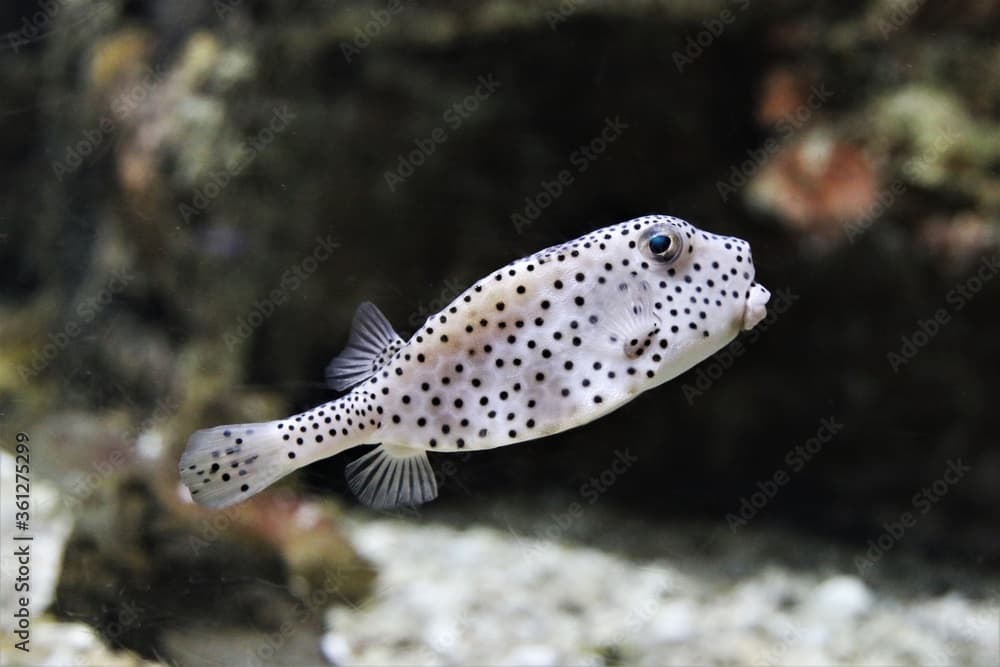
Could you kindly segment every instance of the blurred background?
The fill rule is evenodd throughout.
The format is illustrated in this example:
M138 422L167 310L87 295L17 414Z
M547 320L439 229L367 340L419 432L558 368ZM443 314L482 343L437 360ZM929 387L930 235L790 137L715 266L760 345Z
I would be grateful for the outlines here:
M855 0L851 2L611 0L327 0L9 0L0 9L0 409L4 664L337 665L998 664L1000 660L1000 376L1000 4L994 0ZM219 513L196 508L179 485L175 464L191 431L220 424L274 419L331 399L322 368L343 347L357 303L371 299L407 334L484 274L515 259L598 227L649 213L668 213L752 243L759 280L773 291L767 319L714 357L601 421L530 444L434 458L441 498L417 510L381 514L360 507L346 489L342 469L357 451L314 464L253 500ZM19 473L30 476L30 516L18 513ZM17 536L32 536L30 566L17 557Z

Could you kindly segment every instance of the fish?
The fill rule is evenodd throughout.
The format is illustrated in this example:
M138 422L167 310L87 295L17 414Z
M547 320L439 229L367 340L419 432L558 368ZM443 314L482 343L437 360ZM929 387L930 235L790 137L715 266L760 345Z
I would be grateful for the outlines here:
M683 219L664 215L647 215L599 229L515 261L483 277L424 323L405 341L375 305L366 301L357 308L345 349L325 368L328 387L344 395L301 413L269 422L227 425L195 431L179 461L179 474L195 503L218 509L251 497L298 468L362 445L378 445L346 466L347 485L363 504L379 509L418 505L436 498L439 488L427 454L482 450L531 441L587 424L625 405L639 395L674 378L716 352L764 319L770 292L758 282L748 241L703 231Z

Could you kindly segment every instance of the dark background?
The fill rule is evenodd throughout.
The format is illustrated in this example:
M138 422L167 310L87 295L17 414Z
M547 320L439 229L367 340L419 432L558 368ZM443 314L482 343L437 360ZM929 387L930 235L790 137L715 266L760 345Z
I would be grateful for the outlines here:
M605 498L661 520L706 517L728 531L728 515L787 463L786 454L816 435L825 417L844 426L754 517L864 545L907 511L919 518L899 546L987 567L1000 565L1000 458L996 404L1000 364L996 230L1000 208L1000 79L996 72L1000 11L996 2L915 3L904 14L887 14L880 3L534 3L477 1L405 3L399 11L355 2L110 2L60 9L34 38L12 43L39 8L34 2L7 2L0 11L7 40L0 54L0 282L0 412L10 428L37 432L46 472L55 478L114 450L168 488L176 483L175 460L192 430L224 423L272 419L329 399L322 368L345 342L355 305L371 299L406 333L486 272L528 253L608 224L651 212L674 214L710 231L749 239L761 282L790 303L769 319L703 392L689 400L700 372L724 361L710 361L597 423L530 444L465 456L443 483L442 507L491 497L575 493L626 447L640 460ZM326 234L340 247L236 344L227 338ZM315 465L293 479L311 493L344 495L343 466L354 452ZM570 156L598 135L607 117L620 117L628 128L580 174ZM438 127L448 135L406 180L391 190L384 176ZM564 168L575 180L523 230L511 221ZM292 116L237 174L230 169L240 145L261 133L281 107ZM501 84L454 127L443 114L490 74ZM914 496L940 479L956 459L971 469L922 512ZM948 320L896 370L890 360L940 308ZM153 465L135 453L135 435L153 422L167 437ZM745 173L734 195L721 196L735 169ZM60 345L53 336L75 324L80 330ZM50 361L37 362L50 343L57 348ZM982 287L959 300L951 290ZM832 93L813 106L815 89Z

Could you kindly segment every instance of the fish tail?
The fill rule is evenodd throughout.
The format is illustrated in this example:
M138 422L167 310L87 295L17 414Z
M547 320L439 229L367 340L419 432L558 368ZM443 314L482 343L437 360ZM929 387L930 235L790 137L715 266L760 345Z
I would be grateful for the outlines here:
M197 431L189 439L179 464L180 477L198 504L213 508L222 508L249 498L295 470L319 459L330 456L361 443L345 437L330 437L328 433L313 428L303 431L297 415L286 419L259 423L225 425Z

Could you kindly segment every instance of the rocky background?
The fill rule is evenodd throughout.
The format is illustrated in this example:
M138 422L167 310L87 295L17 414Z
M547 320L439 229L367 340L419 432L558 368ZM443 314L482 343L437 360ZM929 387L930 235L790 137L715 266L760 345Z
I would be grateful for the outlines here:
M66 518L65 550L51 614L90 623L109 644L155 658L191 659L168 634L109 632L110 590L169 602L169 617L189 623L184 600L228 596L224 581L271 582L231 592L272 617L201 610L246 633L280 629L283 605L303 604L332 577L342 600L360 601L372 589L372 566L338 529L346 454L312 466L226 524L211 548L164 556L216 518L178 501L175 461L189 433L204 426L275 418L328 399L322 368L345 342L355 305L371 299L406 333L491 268L600 226L650 212L669 213L751 241L760 279L773 293L769 319L711 360L595 424L529 445L436 460L443 496L419 518L450 513L474 522L478 508L499 498L531 508L553 493L565 498L555 515L591 500L654 526L703 524L695 553L709 554L765 526L848 546L851 572L864 581L900 552L989 574L1000 566L1000 424L995 407L1000 390L1000 236L1000 3L990 0L937 4L911 0L799 3L560 0L439 2L135 1L105 2L15 0L0 7L0 282L0 439L13 453L17 431L31 435L33 472L50 483ZM299 535L276 529L300 510L334 543L302 557ZM257 555L231 578L222 567L233 550ZM635 463L614 466L622 451Z

